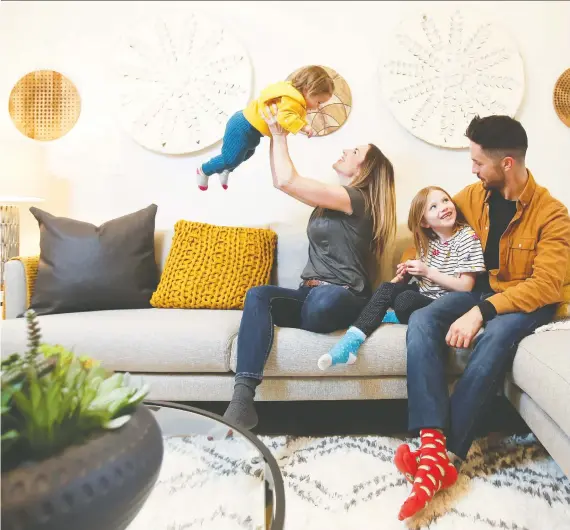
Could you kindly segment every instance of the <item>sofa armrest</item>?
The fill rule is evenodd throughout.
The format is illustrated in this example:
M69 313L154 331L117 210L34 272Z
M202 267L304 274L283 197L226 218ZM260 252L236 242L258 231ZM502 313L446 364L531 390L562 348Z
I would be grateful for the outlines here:
M31 257L19 257L11 259L5 264L5 268L3 310L3 317L8 319L15 318L24 313L30 305L32 293L37 275L39 260L39 256Z

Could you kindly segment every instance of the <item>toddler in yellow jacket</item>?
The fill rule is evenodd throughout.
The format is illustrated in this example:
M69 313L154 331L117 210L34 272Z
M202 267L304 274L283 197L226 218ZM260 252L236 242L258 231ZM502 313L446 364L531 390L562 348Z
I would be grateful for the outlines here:
M276 103L278 108L277 121L284 129L294 134L301 132L310 137L314 136L314 132L306 121L307 110L314 110L331 98L334 90L334 81L321 66L310 66L300 69L291 80L271 84L262 91L258 99L252 101L246 108L235 113L228 121L224 134L221 154L213 158L197 169L197 179L199 188L204 191L208 189L208 180L210 175L218 173L222 187L227 190L228 174L252 156L262 136L270 136L269 128L259 114L263 107L271 103Z

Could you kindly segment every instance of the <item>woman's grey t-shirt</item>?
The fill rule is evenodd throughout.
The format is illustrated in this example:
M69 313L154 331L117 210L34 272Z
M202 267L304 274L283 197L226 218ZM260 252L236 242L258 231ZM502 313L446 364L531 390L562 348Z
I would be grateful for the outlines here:
M343 212L327 209L313 211L308 224L307 231L309 242L309 255L307 264L301 276L303 280L314 279L323 280L332 284L348 286L353 293L369 296L371 289L369 274L370 266L373 260L372 244L373 232L373 222L370 214L365 211L365 201L363 192L350 187L345 187L350 197L353 213L349 215Z

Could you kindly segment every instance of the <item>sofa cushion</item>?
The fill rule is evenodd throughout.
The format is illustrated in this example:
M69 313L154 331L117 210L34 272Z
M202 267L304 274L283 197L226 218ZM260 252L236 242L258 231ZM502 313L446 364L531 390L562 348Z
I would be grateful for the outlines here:
M104 311L50 315L39 317L43 342L61 345L79 354L84 354L102 361L106 367L112 370L136 372L163 372L180 373L229 372L229 351L231 342L238 330L241 317L241 311L152 309ZM2 322L2 356L6 357L12 353L26 351L26 319L11 319Z
M152 296L151 304L155 307L165 308L242 309L247 289L269 283L277 238L276 233L268 229L219 226L182 220L175 223L175 231L166 264L156 291Z
M153 204L139 211L109 221L99 226L89 223L52 215L35 207L29 208L40 226L40 258L37 277L31 299L31 307L39 315L85 311L121 309L150 308L150 297L158 284L158 271L155 260L154 245L155 221L157 206Z
M531 397L520 389L512 380L512 374L507 374L504 386L504 394L545 448L568 477L570 477L570 440L569 433L564 431Z
M525 338L520 344L513 363L512 376L514 383L530 396L553 420L557 422L566 433L570 434L570 381L570 330L554 330L531 335Z
M283 376L309 377L314 376L348 377L371 376L406 376L406 325L396 324L385 324L372 334L360 349L357 362L351 366L334 367L322 372L317 365L318 358L329 351L343 333L342 331L329 334L320 334L292 328L275 328L273 347L268 358L264 374L269 377ZM449 374L461 374L466 362L468 350L457 351L449 349ZM237 355L237 336L233 342L231 350L230 366L235 372Z

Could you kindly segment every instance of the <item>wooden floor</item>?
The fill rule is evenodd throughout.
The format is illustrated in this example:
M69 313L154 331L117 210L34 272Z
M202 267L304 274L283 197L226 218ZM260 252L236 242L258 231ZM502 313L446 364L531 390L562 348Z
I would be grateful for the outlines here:
M401 400L357 401L257 402L256 407L259 417L259 425L253 430L256 434L271 435L321 436L330 435L360 435L365 434L388 435L407 433L407 401ZM530 432L529 428L505 398L498 396L488 411L485 419L480 428L479 437L491 432L499 432L507 434L521 434ZM227 402L188 402L184 404L204 409L222 415L227 407Z

